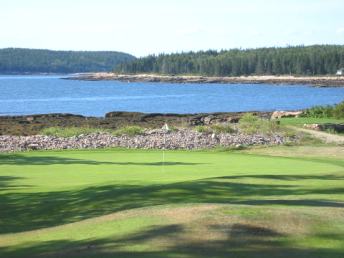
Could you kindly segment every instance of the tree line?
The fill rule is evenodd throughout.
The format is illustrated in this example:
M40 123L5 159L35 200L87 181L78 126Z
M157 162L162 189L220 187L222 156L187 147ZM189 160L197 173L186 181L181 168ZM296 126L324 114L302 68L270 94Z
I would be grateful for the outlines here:
M0 49L0 74L7 74L38 73L67 73L90 72L95 72L112 71L119 63L131 61L136 58L133 56L122 52L100 51L57 51L32 49L10 48L5 49Z
M230 76L253 75L320 75L335 74L338 69L344 68L344 46L340 45L316 45L312 46L301 46L278 48L241 49L237 49L217 51L210 50L206 51L153 55L129 61L118 65L115 71L122 73L153 73L173 75L176 74L189 74L209 76Z

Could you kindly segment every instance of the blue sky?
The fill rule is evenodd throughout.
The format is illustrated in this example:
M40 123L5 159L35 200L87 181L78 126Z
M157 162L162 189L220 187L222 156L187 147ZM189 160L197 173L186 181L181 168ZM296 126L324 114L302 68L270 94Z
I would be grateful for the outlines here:
M322 44L344 44L344 0L242 0L238 1L230 0L0 0L0 48L9 47L21 47L70 50L114 50L127 52L138 56L142 56L153 53L167 53L194 50L242 48L251 48L267 46L276 46Z

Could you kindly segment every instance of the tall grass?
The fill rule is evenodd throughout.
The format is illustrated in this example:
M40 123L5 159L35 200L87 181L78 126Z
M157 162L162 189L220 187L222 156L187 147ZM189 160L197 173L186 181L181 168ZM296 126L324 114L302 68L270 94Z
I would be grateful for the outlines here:
M41 134L44 135L50 136L63 137L65 138L70 137L95 133L105 132L107 130L95 128L79 127L49 127L51 128L46 128L41 131Z
M316 106L308 109L303 112L302 116L304 117L323 118L334 118L339 119L344 118L344 101L334 106L329 105L325 106Z
M144 133L144 128L137 126L125 126L127 127L123 127L116 130L106 129L93 128L81 127L52 127L44 129L40 132L40 134L48 136L53 136L66 138L75 136L86 135L97 133L108 133L112 134L116 136L120 136L124 135L133 136Z
M137 126L127 126L116 130L113 132L112 133L113 135L118 136L124 135L133 136L141 134L144 132L144 128Z
M214 124L216 125L204 126L196 126L195 129L197 132L204 133L217 133L215 134L224 133L230 133L228 134L236 133L237 130L235 129L230 125Z
M272 134L281 130L281 127L277 121L274 121L262 119L250 113L246 113L240 120L239 123L239 127L241 131L247 134L254 134L258 133L267 134Z

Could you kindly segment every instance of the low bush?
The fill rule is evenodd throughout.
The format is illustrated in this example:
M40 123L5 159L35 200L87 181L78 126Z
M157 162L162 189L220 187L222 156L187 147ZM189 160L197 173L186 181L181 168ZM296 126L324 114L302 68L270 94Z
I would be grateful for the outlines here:
M287 137L296 137L297 135L297 131L291 128L286 127L282 127L280 128L283 133L284 136Z
M336 119L340 119L344 118L344 101L340 103L335 106L333 110L333 115Z
M239 122L241 123L250 124L255 123L259 121L259 118L258 117L251 113L247 113L245 114L241 117Z
M322 118L326 118L334 116L333 115L333 106L332 106L326 105L328 106L315 106L304 111L302 115L300 116L305 117Z
M197 126L193 129L196 129L194 130L200 133L212 133L212 131L210 127L206 126Z
M326 105L328 106L316 106L308 109L303 112L302 117L324 118L331 118L333 117L339 119L344 118L344 101L334 106Z
M267 134L272 134L280 130L281 127L277 121L273 121L262 119L250 113L246 113L240 120L239 123L239 127L241 131L247 134L254 134L258 133Z
M236 131L233 127L229 125L225 125L217 124L218 125L214 125L210 126L210 130L211 129L213 133L227 133L231 134L236 132Z
M197 132L204 133L217 133L215 134L223 133L227 133L232 134L230 133L235 133L236 131L232 126L228 125L215 124L217 125L205 126L196 126L195 129Z

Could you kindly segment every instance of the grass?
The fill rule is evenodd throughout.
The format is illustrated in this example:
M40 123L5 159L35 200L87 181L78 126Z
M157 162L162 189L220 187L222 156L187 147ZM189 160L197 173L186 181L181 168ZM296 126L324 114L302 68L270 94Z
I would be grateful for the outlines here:
M344 119L326 118L320 118L304 117L300 117L298 118L283 118L279 120L281 125L304 126L302 125L307 124L324 124L329 123L338 124L342 124L344 123Z
M220 257L344 257L344 157L342 149L321 151L317 149L316 155L302 157L303 148L313 148L309 147L279 147L280 156L273 157L263 148L255 153L203 151L167 151L165 155L166 161L162 167L162 151L123 150L59 151L0 154L0 257L145 257L149 258L166 257Z
M267 134L273 134L277 132L280 132L284 130L276 121L266 120L268 119L262 119L256 116L251 113L246 113L248 114L243 115L239 122L239 127L241 131L247 134L254 134L258 133Z
M61 137L67 138L70 137L90 134L97 133L102 133L106 132L112 134L116 136L126 135L130 136L134 136L139 134L143 134L144 128L137 126L127 126L115 130L103 129L96 128L80 127L52 127L44 129L41 132L42 135Z
M213 124L215 125L205 126L197 126L194 128L197 132L204 133L209 133L207 134L214 133L218 134L221 133L227 133L231 134L236 132L236 131L231 125Z
M137 126L127 126L122 128L121 128L114 131L113 134L117 136L124 135L133 136L141 134L144 132L144 128Z
M105 130L95 128L79 127L49 127L51 128L46 128L42 130L40 134L50 136L63 137L65 138L74 136L78 136L84 134L84 135L89 134L103 132L105 132Z

